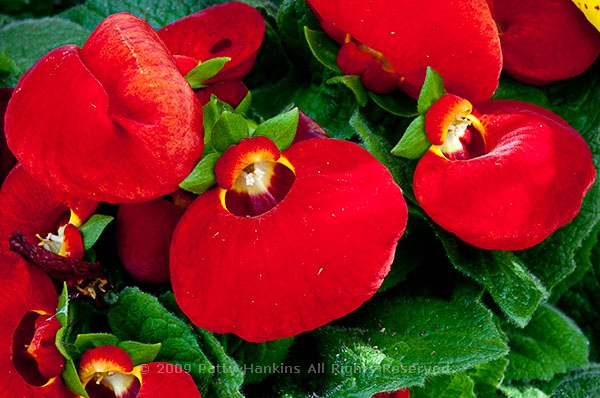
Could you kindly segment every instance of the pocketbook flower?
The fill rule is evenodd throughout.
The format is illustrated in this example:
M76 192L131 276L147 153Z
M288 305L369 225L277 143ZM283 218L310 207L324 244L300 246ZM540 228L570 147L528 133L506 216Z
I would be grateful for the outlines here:
M595 172L590 150L580 134L554 113L534 105L519 101L491 100L478 104L475 111L466 99L447 93L430 107L425 117L425 127L428 139L433 145L420 160L414 174L414 191L417 199L424 210L435 222L468 243L489 250L520 250L538 244L556 230L571 221L579 211L583 198L594 182Z
M230 58L219 72L213 77L201 82L203 87L196 93L203 104L207 102L212 92L223 101L235 107L244 98L248 90L241 80L251 69L255 61L265 33L266 26L262 16L255 8L243 3L234 1L208 7L200 11L175 21L158 30L158 34L172 53L177 61L180 72L185 76L192 70L204 62L215 58L224 57Z
M2 289L0 293L0 309L3 315L3 320L0 324L0 395L7 397L21 396L47 398L62 398L74 396L65 386L60 376L64 366L64 359L55 344L56 336L60 324L54 315L58 300L58 296L52 282L44 272L19 260L2 255L0 261L2 272Z
M345 74L360 75L365 87L379 93L386 93L398 87L417 99L424 81L428 65L436 70L444 79L447 89L476 102L488 99L496 90L501 69L501 52L497 29L485 0L437 0L433 1L357 0L350 1L308 0L309 6L313 9L323 28L332 38L342 45L336 62Z
M354 310L376 292L390 268L398 240L403 234L407 220L407 207L400 190L385 167L366 151L354 143L326 138L317 138L301 141L281 152L269 138L257 136L245 139L228 149L214 167L219 187L203 193L190 205L174 232L171 248L171 279L176 300L182 310L196 325L218 333L233 333L249 341L258 342L287 337L321 326Z
M576 76L584 72L597 59L600 52L600 33L588 22L584 16L571 1L557 0L546 0L542 2L534 0L494 0L493 15L499 27L504 64L504 70L516 79L525 83L539 85Z
M172 56L153 29L145 21L126 13L118 13L110 16L101 22L82 48L69 44L51 51L41 59L21 78L8 105L5 125L8 146L25 169L37 179L53 190L67 193L73 197L114 203L144 201L172 192L194 167L203 152L201 107L192 89L180 73Z

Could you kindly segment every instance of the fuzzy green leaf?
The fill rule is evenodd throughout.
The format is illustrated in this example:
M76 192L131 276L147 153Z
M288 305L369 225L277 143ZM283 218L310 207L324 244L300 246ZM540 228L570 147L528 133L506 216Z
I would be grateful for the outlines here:
M486 251L475 248L460 241L450 234L434 226L436 233L442 242L454 267L472 278L486 288L492 297L508 318L521 328L527 324L538 307L549 295L546 289L534 275L527 269L519 258L511 252L497 251Z
M239 368L235 367L232 359L225 355L221 346L209 332L202 333L200 338L188 324L169 311L153 296L143 292L136 287L128 287L122 291L116 304L111 307L108 313L108 320L114 334L122 340L130 340L144 342L150 344L162 344L156 360L179 364L190 373L200 387L202 395L220 397L237 397L241 396L239 392L243 377ZM225 370L215 377L215 369Z
M36 62L49 51L62 45L71 44L83 45L91 31L71 21L56 17L33 20L23 20L10 23L0 28L0 51L13 61L12 67L13 72L7 81L8 85L14 86L20 77Z
M313 30L306 27L304 29L305 36L311 51L317 60L326 67L337 73L342 73L337 64L337 56L339 49L339 45L326 34L325 32Z
M294 342L294 337L259 343L250 343L245 341L234 335L229 334L217 336L227 353L236 360L245 371L244 383L257 383L278 372L282 367L283 362L286 358L291 346Z
M572 372L565 378L561 382L554 390L551 397L560 398L579 398L600 397L600 364L592 364L591 366L576 370Z
M573 322L557 309L549 305L542 305L529 323L524 329L518 329L507 325L504 329L509 339L510 352L508 356L509 363L506 373L507 380L549 380L556 375L587 364L589 350L588 341L580 330Z
M229 57L218 57L201 62L200 64L186 74L185 78L193 89L198 89L206 87L203 83L208 80L215 76L225 65L225 64L232 59Z
M395 156L399 156L410 159L420 159L432 145L428 139L425 132L425 119L424 115L420 115L413 120L400 140L397 144L391 151Z
M442 77L434 70L430 66L427 69L425 80L418 99L417 106L418 113L422 115L426 113L430 106L446 93Z
M287 149L291 144L295 136L298 124L299 116L298 108L294 108L291 110L276 116L260 124L253 133L253 136L264 136L270 138L277 146L281 150Z
M476 299L460 296L449 302L434 300L399 300L384 302L370 302L338 324L325 326L315 332L325 358L328 392L325 397L365 397L382 390L394 390L409 386L422 385L427 377L457 373L480 364L503 357L508 351L502 334L498 329L490 312Z
M463 372L450 375L444 375L435 377L427 380L424 387L411 388L410 392L410 398L475 398L474 387L474 382L468 375Z

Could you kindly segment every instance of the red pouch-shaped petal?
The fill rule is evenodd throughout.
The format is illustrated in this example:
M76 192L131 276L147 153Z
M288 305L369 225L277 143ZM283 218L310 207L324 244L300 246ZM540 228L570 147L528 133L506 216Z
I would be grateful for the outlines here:
M437 0L431 1L411 0L398 2L394 0L308 0L309 6L313 9L326 32L340 44L353 42L366 47L364 51L371 53L384 64L388 63L399 77L399 87L414 98L418 97L425 78L427 65L431 67L442 76L447 90L477 102L488 99L496 90L501 69L501 52L497 29L485 0ZM338 58L338 65L352 64L352 59L341 63Z
M61 398L74 396L64 384L60 376L61 369L64 365L64 359L53 344L55 340L57 328L53 316L57 306L58 296L53 284L48 276L38 268L30 266L22 260L9 257L2 254L0 258L2 286L0 293L0 310L4 319L0 323L0 369L0 396L6 397Z
M172 192L194 167L203 150L201 107L191 88L179 72L172 56L152 28L142 20L125 12L107 17L91 35L81 49L71 44L53 50L36 63L20 80L9 103L6 116L7 143L24 168L38 180L55 191L66 192L71 196L114 203L144 201Z
M263 39L266 27L263 18L256 9L246 4L234 1L208 7L200 11L175 21L159 29L158 34L172 53L189 60L180 60L181 72L184 75L201 62L218 57L231 57L218 74L204 83L209 84L221 81L242 79L250 70L254 64L258 51Z
M215 169L220 187L202 194L189 207L175 230L171 247L171 279L176 300L183 311L196 325L218 333L234 333L249 341L258 342L287 337L319 327L354 310L376 292L390 268L398 240L403 234L407 220L407 207L400 190L385 167L364 149L350 142L324 138L309 139L296 143L280 154L276 146L265 137L254 137L241 142L224 153Z
M471 136L482 132L485 149L475 156L467 155L456 161L446 154L444 146L433 146L420 160L414 173L414 186L415 196L427 214L438 224L469 244L488 250L520 250L538 244L556 230L571 221L579 211L584 196L593 184L595 173L590 150L581 136L563 120L548 110L521 101L491 100L477 105L481 131L471 131ZM455 140L456 144L447 148L455 148L460 144ZM437 108L435 102L429 110Z
M600 34L571 1L557 0L546 0L542 2L535 0L494 0L494 17L501 31L500 37L504 61L504 70L516 79L525 83L539 85L576 76L584 72L597 58L600 53Z

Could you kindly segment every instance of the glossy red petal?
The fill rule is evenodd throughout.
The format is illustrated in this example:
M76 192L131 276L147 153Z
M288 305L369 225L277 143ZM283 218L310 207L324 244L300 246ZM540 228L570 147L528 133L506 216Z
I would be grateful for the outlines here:
M70 196L115 203L147 200L174 191L200 158L203 148L201 107L191 88L179 72L173 58L151 27L141 19L125 13L110 15L94 31L81 50L73 45L64 46L50 52L34 65L19 82L7 109L6 128L8 145L27 171L55 191L66 191Z
M198 389L189 373L184 370L180 367L171 363L156 362L144 364L139 366L142 382L141 388L136 398L169 398L174 397L197 398L202 398Z
M414 177L414 189L417 200L435 222L468 243L488 250L518 250L527 248L539 243L557 229L571 221L579 211L583 198L595 179L595 170L592 162L590 149L580 135L555 114L534 105L518 101L492 101L479 104L480 119L486 130L486 144L488 151L485 155L463 161L451 161L433 151L428 151L418 163Z
M25 396L35 398L62 398L74 396L65 386L60 377L48 379L39 374L36 361L27 354L27 346L35 333L35 320L42 314L53 314L56 309L58 297L54 286L47 275L40 270L25 263L21 260L0 255L1 277L2 289L0 289L0 310L4 319L0 323L0 391L0 396L7 397Z
M96 397L113 396L116 398L132 398L137 397L140 387L141 382L139 376L135 371L132 360L127 352L119 347L106 345L90 349L86 351L82 354L80 359L79 376L83 385L91 397Z
M531 84L544 84L577 76L586 70L597 58L600 53L600 34L571 1L555 0L548 0L541 2L534 0L494 0L494 16L501 31L500 36L504 60L504 70L520 81Z
M356 40L383 54L403 80L399 87L417 99L424 80L427 66L431 66L443 77L446 89L475 103L489 98L497 87L502 63L500 45L497 29L485 0L438 0L430 1L412 0L399 2L392 0L309 0L308 3L318 16L324 29L341 43L341 32L349 33Z
M0 237L1 243L0 254L14 257L16 254L8 253L8 240L11 234L16 231L21 232L30 243L39 242L38 234L43 238L49 233L57 234L57 228L68 222L71 213L66 199L61 195L57 195L33 178L21 165L16 165L6 179L0 191ZM95 209L98 203L89 201L78 201L77 205L79 209L86 209L81 213L89 213L91 209Z
M38 366L38 370L41 375L49 379L60 376L64 368L64 358L56 346L56 337L57 333L62 326L54 314L40 316L35 322L35 333L26 351L36 360Z
M241 217L231 214L222 206L219 189L211 190L198 197L185 213L174 233L171 249L171 278L175 297L180 307L196 325L218 333L234 333L247 340L257 342L292 336L321 326L354 310L375 293L389 270L398 240L402 235L407 221L407 207L400 190L387 169L365 150L353 143L331 139L308 139L292 146L281 154L295 169L296 179L286 197L272 209L256 217Z
M446 140L448 130L452 124L458 118L464 118L470 115L472 111L472 105L468 100L452 94L446 94L431 105L425 116L425 130L429 141L435 145L442 145Z
M173 22L158 30L158 34L173 54L187 56L195 59L200 62L219 57L227 57L231 58L216 76L206 81L206 84L232 79L242 79L250 70L253 66L266 29L265 23L259 12L254 8L246 4L234 1L212 6Z
M119 256L128 272L136 279L141 282L152 283L165 283L169 281L169 251L172 235L176 225L185 211L165 199L159 198L151 201L137 204L125 204L120 206L116 218L116 243Z
M1 185L9 172L16 163L16 160L6 144L6 138L4 132L4 118L7 105L9 100L12 95L13 89L11 88L0 88L0 183Z

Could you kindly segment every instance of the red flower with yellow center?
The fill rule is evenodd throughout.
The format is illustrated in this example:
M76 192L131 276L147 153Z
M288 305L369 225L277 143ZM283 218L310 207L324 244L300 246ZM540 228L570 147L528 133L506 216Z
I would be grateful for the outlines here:
M403 234L407 220L407 207L400 190L385 167L364 149L353 143L327 138L301 140L282 152L266 137L246 138L228 149L216 164L215 171L219 187L202 194L190 205L174 232L171 248L171 279L176 300L183 311L196 325L218 333L234 333L249 341L258 342L287 337L319 327L354 310L376 292L390 268L398 240Z
M135 366L130 356L122 348L115 346L101 346L88 350L81 355L79 374L82 383L90 398L104 398L108 397L121 398L146 398L172 396L179 396L188 398L201 398L197 388L190 374L173 364L153 362Z
M365 87L379 93L386 93L398 87L417 99L423 84L428 66L436 70L443 78L447 89L476 102L488 99L497 88L502 62L500 43L496 26L486 0L439 0L431 1L409 0L402 1L388 0L356 0L350 1L308 0L309 5L315 13L326 33L342 45L337 60L338 65L345 74L360 75Z
M594 182L595 172L590 150L581 136L562 119L550 111L521 101L491 100L478 104L475 111L465 98L446 93L428 109L425 118L425 127L428 139L433 145L420 160L414 174L414 188L415 196L426 213L438 224L468 243L489 250L520 250L538 244L556 230L571 221L579 211L583 198Z
M60 376L64 366L64 359L55 344L56 334L61 325L54 316L58 300L58 296L53 284L46 274L38 268L30 266L23 261L2 255L0 261L3 270L2 279L2 289L0 295L0 309L3 315L3 320L0 324L0 369L0 395L8 397L16 396L65 398L73 396L65 386Z

